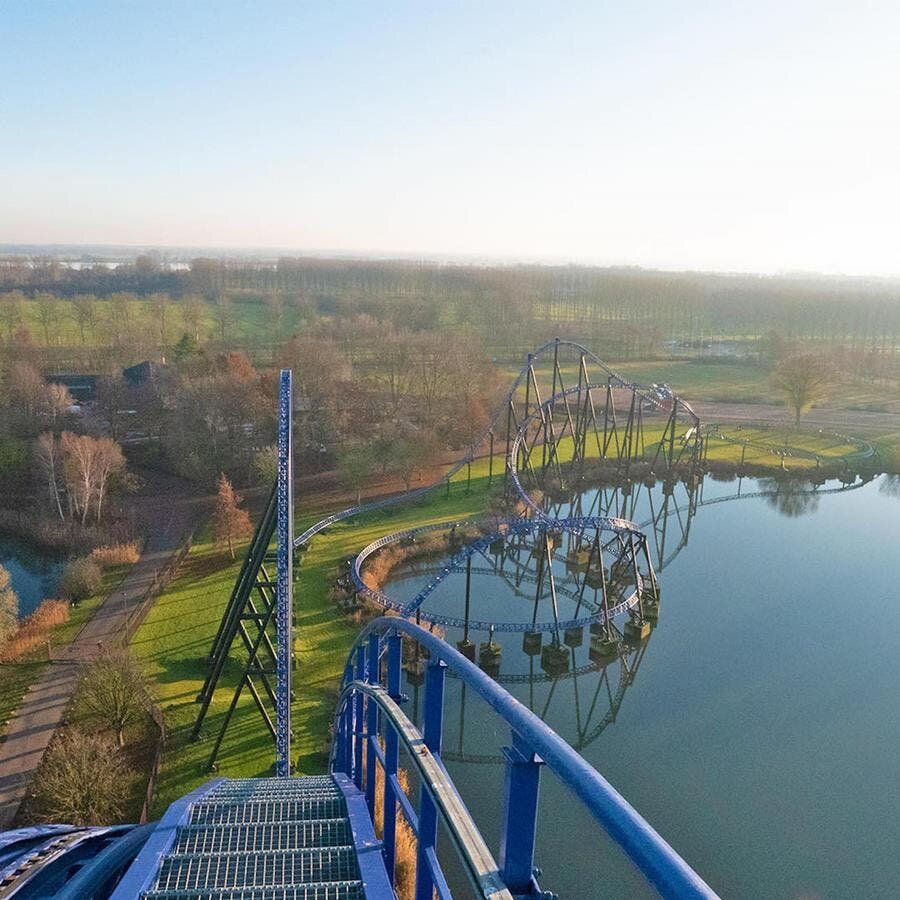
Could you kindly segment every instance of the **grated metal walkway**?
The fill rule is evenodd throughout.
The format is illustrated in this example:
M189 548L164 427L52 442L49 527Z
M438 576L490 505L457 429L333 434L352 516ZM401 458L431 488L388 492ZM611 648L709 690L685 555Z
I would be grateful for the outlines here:
M172 805L122 880L113 899L141 897L145 900L377 900L394 897L385 872L381 852L362 793L344 775L315 777L220 780Z

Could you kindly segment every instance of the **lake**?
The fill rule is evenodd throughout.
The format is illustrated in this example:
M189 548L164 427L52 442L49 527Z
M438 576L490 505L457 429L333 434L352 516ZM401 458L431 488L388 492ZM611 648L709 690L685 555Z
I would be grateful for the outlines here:
M900 510L894 479L884 475L868 483L785 486L750 480L719 482L707 478L691 498L681 484L667 501L660 485L620 491L586 491L577 500L583 510L626 513L651 536L663 593L659 621L648 641L603 666L591 662L586 632L582 646L571 648L567 674L554 679L542 670L540 656L523 653L522 634L497 634L504 650L499 677L514 694L574 745L724 897L845 898L900 897L900 816L897 809L900 780L900 556L896 551ZM600 837L550 773L544 773L536 864L543 869L542 887L566 897L651 895L609 841ZM496 717L448 678L444 743L446 764L496 853L502 804L500 748L510 740ZM531 620L534 585L511 576L473 573L473 617L509 621ZM404 564L387 588L397 597L410 597L429 580L432 561ZM465 576L451 575L422 608L459 616ZM418 714L421 690L406 676L411 712ZM554 563L557 585L565 591L566 567ZM559 615L570 613L574 599L562 595ZM456 642L460 632L448 627L446 639Z
M10 573L12 586L19 599L19 617L23 618L32 612L45 598L53 596L60 576L63 563L60 558L35 548L18 539L0 535L0 564Z

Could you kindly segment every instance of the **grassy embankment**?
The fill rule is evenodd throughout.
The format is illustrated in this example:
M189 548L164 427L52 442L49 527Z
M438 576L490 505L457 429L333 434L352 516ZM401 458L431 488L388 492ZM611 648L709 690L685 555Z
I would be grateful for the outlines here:
M237 655L216 693L199 742L192 743L189 736L199 708L195 701L206 674L206 657L241 564L233 561L211 544L208 534L203 534L187 556L174 580L157 600L132 645L156 686L156 701L165 713L170 738L163 764L154 811L158 815L175 799L208 779L206 763L240 673ZM423 500L337 524L315 539L303 558L295 591L296 621L300 668L295 672L294 749L300 773L316 773L324 770L329 726L344 662L358 628L335 608L329 592L339 564L379 536L419 525L474 517L484 512L491 492L487 482L488 460L482 458L472 465L470 492L466 492L466 469L456 475L449 495L440 487ZM251 776L271 772L273 748L251 698L245 691L219 753L219 772L229 776ZM817 434L805 437L809 446L824 455L840 449L826 446ZM298 517L297 528L302 529L330 510L317 510ZM494 460L494 489L502 485L502 457ZM729 444L720 448L723 456L734 452ZM298 495L298 508L303 509L303 497Z
M0 694L0 744L4 739L8 723L20 705L27 690L46 670L48 663L48 646L42 646L22 659L12 662L0 663L0 678L4 687ZM112 567L104 572L102 585L98 593L71 608L69 620L54 629L50 637L50 650L54 653L71 642L105 599L123 579L129 567L124 565Z
M240 673L237 659L226 673L210 707L201 742L191 743L190 733L199 708L195 701L206 674L205 659L241 564L214 548L208 537L202 534L169 586L158 599L131 645L156 685L156 701L165 714L170 737L157 792L155 811L158 815L170 802L209 778L206 763ZM463 475L455 480L449 497L440 489L419 503L364 516L334 526L316 540L304 556L295 588L296 636L301 666L295 671L294 750L300 773L324 772L329 725L336 698L336 688L357 627L333 605L329 592L336 567L371 541L385 534L427 522L454 521L482 513L490 493L487 483L487 461L474 465L471 489L467 494ZM226 776L248 776L270 773L273 759L272 745L250 696L244 692L219 754L219 771ZM298 517L298 530L324 516L326 510ZM303 509L303 498L298 496L298 506Z

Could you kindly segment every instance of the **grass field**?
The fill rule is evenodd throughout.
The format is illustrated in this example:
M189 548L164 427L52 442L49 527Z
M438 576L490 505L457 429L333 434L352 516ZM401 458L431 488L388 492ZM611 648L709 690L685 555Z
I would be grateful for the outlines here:
M612 361L609 366L623 378L646 386L665 383L689 402L759 403L775 406L783 406L782 400L773 388L770 370L764 366L742 361L723 361L719 359L664 359L651 361L621 362ZM821 405L838 408L880 411L900 411L900 392L882 385L862 382L839 381L831 386L828 397ZM566 388L576 386L579 373L575 364L561 367ZM518 374L518 366L506 366L503 371L510 381ZM589 364L589 372L596 377Z
M192 743L189 736L199 708L195 701L206 675L206 657L240 567L201 536L135 636L132 647L156 685L156 701L164 711L170 736L155 801L155 813L159 814L175 799L208 779L207 760L240 673L238 654L213 699L200 742ZM328 596L334 570L342 561L382 534L428 522L448 521L475 516L483 510L489 495L486 475L479 473L467 494L463 481L456 480L448 498L442 489L416 505L406 505L337 524L315 540L303 559L295 589L296 642L301 662L294 675L296 698L292 712L294 723L294 754L300 773L319 773L325 770L327 738L339 680L357 629L350 620L338 611ZM229 776L250 776L271 772L274 750L250 695L241 698L219 755L219 772ZM323 511L298 516L298 530L322 517ZM476 469L487 468L485 460Z
M174 344L183 333L194 333L194 322L185 318L185 305L179 301L171 301L166 308L164 337L161 316L152 301L140 299L119 303L99 298L94 305L94 324L85 327L84 340L75 312L75 306L71 300L59 298L55 301L52 318L48 319L46 330L40 316L40 303L28 299L21 305L22 317L19 327L25 327L34 346L54 348L103 347L115 346L117 334L128 336L127 344L137 339L151 346L161 343ZM262 342L276 336L275 320L266 303L255 299L240 299L229 306L225 324L225 339L229 342ZM214 304L202 303L198 308L197 330L201 342L222 340L222 326ZM294 333L302 323L296 306L285 304L277 332L278 336Z

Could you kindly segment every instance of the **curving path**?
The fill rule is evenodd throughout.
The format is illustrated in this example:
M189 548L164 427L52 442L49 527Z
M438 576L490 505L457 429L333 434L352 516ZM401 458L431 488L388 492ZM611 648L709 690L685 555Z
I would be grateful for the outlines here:
M138 602L154 588L157 576L178 550L201 512L200 501L186 497L183 482L155 477L134 499L134 514L148 538L140 559L84 626L74 640L54 656L48 669L28 690L18 711L10 722L5 739L0 746L0 831L9 827L25 797L32 778L52 737L60 723L77 683L81 664L97 655L100 650L117 642L127 633L127 626L136 615Z

